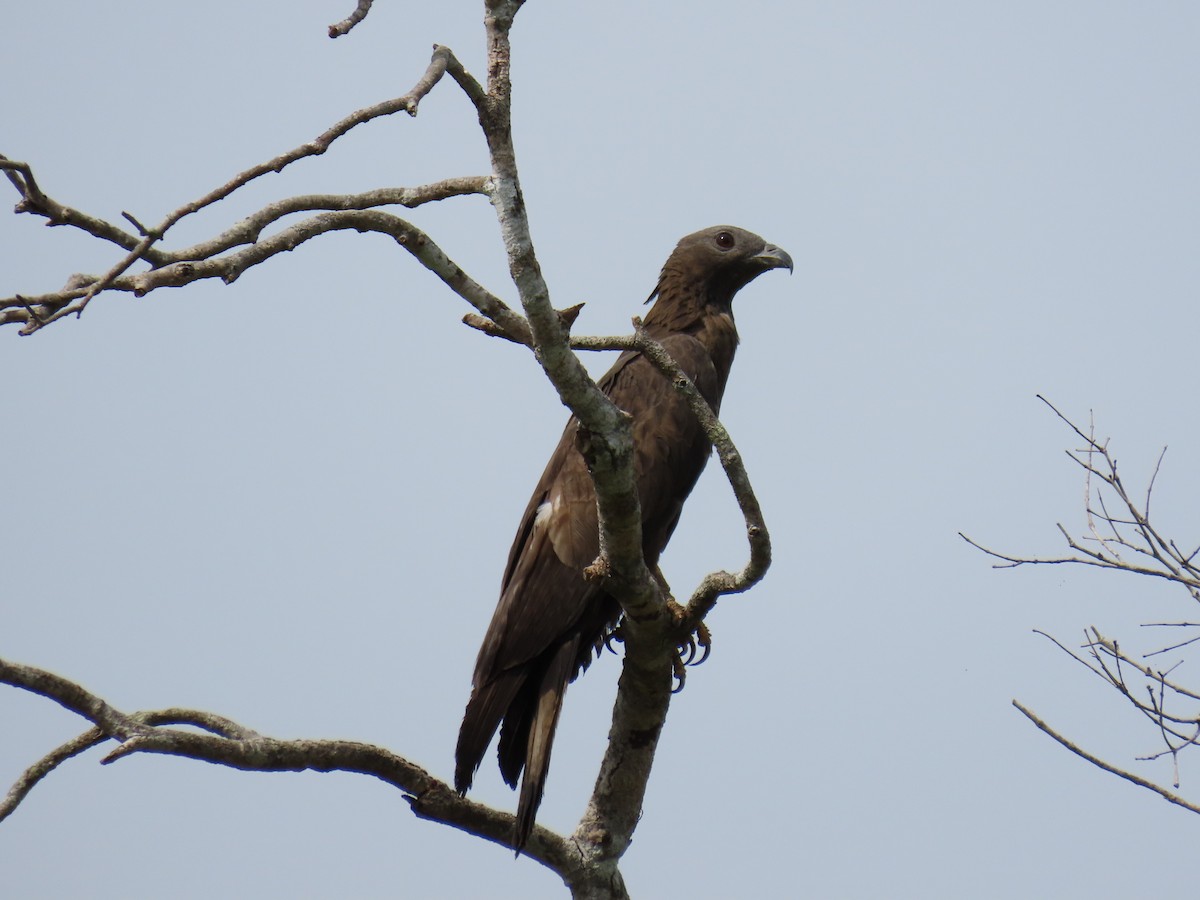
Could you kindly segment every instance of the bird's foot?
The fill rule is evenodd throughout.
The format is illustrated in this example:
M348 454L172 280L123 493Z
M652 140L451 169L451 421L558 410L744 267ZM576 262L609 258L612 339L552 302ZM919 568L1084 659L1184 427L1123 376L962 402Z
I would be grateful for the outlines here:
M603 638L603 645L607 650L615 655L617 651L613 648L613 643L620 644L624 643L625 616L621 615L616 624L606 631Z
M677 683L671 692L676 693L682 690L686 681L686 668L703 663L709 657L712 646L711 632L705 623L701 622L686 632L682 632L686 621L686 609L672 598L668 596L665 600L674 625L683 633L672 655L672 666L674 678ZM611 652L615 654L614 644L624 643L626 622L623 616L604 636L603 645Z
M685 684L687 667L701 664L707 659L711 651L712 643L711 633L705 622L698 622L694 628L687 630L680 639L672 658L673 671L677 684L673 689L674 694L682 690ZM686 619L686 609L672 598L667 597L667 608L677 626L684 626Z

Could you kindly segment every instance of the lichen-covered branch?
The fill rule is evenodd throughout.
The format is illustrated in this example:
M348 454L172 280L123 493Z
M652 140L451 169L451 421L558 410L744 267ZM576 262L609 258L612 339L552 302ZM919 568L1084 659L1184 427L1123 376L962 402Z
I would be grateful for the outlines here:
M686 610L684 628L689 631L694 630L711 610L720 595L747 591L761 580L771 563L771 545L762 511L739 452L727 430L704 398L661 346L649 338L642 329L640 320L634 319L639 348L675 386L685 398L716 451L744 518L751 557L739 573L719 571L708 574L694 592Z
M122 276L139 260L156 267L182 261L180 253L166 254L156 246L178 222L222 200L264 175L279 171L300 160L325 153L334 142L362 124L403 111L415 117L420 103L447 71L469 96L479 88L446 46L435 46L431 61L416 85L405 95L370 106L345 117L312 140L243 171L210 192L173 210L156 225L148 228L127 212L125 217L138 229L136 234L55 201L41 190L29 164L0 156L0 168L22 196L14 211L44 217L49 225L72 226L121 247L127 253L102 276L72 277L73 289L33 296L20 294L0 300L0 324L22 323L22 334L30 334L68 315L80 315L92 299L108 289L126 290ZM468 193L488 193L486 177L468 181L452 180L401 191L399 200L406 206ZM219 252L248 235L288 212L280 212L278 207L270 207L210 242ZM376 205L369 196L359 195L358 201ZM342 209L363 207L333 205L319 208ZM207 261L207 256L189 258L188 262Z
M633 446L628 419L597 387L570 348L567 333L550 302L548 289L536 258L519 177L511 129L510 32L514 17L522 4L519 0L489 0L487 7L488 76L486 97L476 104L492 162L493 200L509 264L509 269L531 329L536 357L563 400L590 436L584 454L596 486L600 516L601 563L594 571L605 578L630 617L641 621L666 615L658 587L642 557L641 518L632 468Z
M617 866L640 816L646 784L671 695L672 620L658 584L643 558L640 507L634 478L632 435L629 420L597 387L570 348L569 336L551 302L535 253L518 174L511 130L510 31L521 0L487 0L488 81L486 98L476 103L492 163L492 196L512 277L530 326L536 356L563 402L580 421L585 439L580 446L595 485L600 525L600 558L590 571L620 603L626 614L623 667L606 754L593 796L573 839L586 863L583 880L568 880L574 896L625 896Z
M656 742L669 708L671 649L663 640L646 640L641 648L631 649L626 638L626 656L615 704L609 741L592 796L573 838L595 865L614 865L626 848L636 824L654 756ZM634 335L611 337L569 337L569 346L579 350L640 350L685 397L717 451L744 516L752 555L744 569L736 574L720 571L707 575L694 594L675 633L677 637L694 631L722 594L747 590L761 579L770 563L770 542L762 513L737 447L707 402L669 354L642 329L640 319L634 318ZM468 316L465 323L494 336L518 340L478 317ZM564 328L569 326L579 308L573 307Z
M217 236L194 246L171 252L161 252L161 265L183 261L208 259L235 247L257 242L265 229L284 217L303 212L364 210L387 206L401 206L412 209L428 203L456 197L489 194L489 183L486 176L465 176L414 187L383 188L352 195L302 195L286 198L267 205Z
M267 737L223 717L200 711L181 709L124 713L73 681L35 667L0 659L0 683L46 696L95 726L47 754L18 777L0 804L0 821L12 813L40 780L65 761L108 740L118 744L103 760L106 765L142 752L172 755L249 771L267 772L338 771L369 775L400 790L417 817L445 824L507 846L514 817L462 797L450 786L413 763L383 748L360 742L336 740L284 740ZM560 874L578 865L578 856L567 841L544 828L537 829L525 853ZM176 725L194 726L204 731L180 730Z
M148 226L126 212L129 228L100 219L52 199L42 189L28 163L0 157L0 168L21 197L16 210L44 218L49 225L73 227L119 248L121 257L100 275L72 275L62 290L0 298L0 324L17 323L26 335L82 310L101 293L113 291L140 295L216 277L230 284L247 271L324 234L345 230L387 235L475 309L469 324L530 347L564 403L581 423L582 449L595 485L600 525L600 557L589 571L623 607L625 656L607 749L588 808L569 840L538 826L522 851L557 872L578 897L628 897L618 866L637 824L659 737L671 699L673 657L682 637L698 628L721 594L744 591L760 579L770 562L770 542L759 505L736 447L708 404L670 356L636 324L632 337L575 339L568 334L580 307L555 311L536 256L518 173L511 121L511 28L524 0L484 0L488 74L483 84L466 71L448 48L437 45L422 76L407 94L349 114L313 139L247 169ZM668 604L663 585L645 564L629 419L595 384L572 349L640 349L688 401L718 453L745 519L751 558L740 572L714 571L703 580L682 612ZM266 737L215 714L179 709L124 713L74 682L32 667L0 661L0 682L38 693L84 717L93 727L50 752L20 775L0 807L0 820L11 813L50 771L93 746L115 740L106 764L142 753L170 754L251 771L345 771L371 775L401 790L417 816L459 828L508 846L514 817L466 800L423 769L386 749L351 741L284 740ZM415 116L420 104L447 73L475 108L489 153L490 171L484 175L455 177L413 187L384 188L353 195L306 195L277 200L193 246L172 250L164 242L178 222L225 199L261 177L327 151L340 138L364 123L400 112ZM422 230L383 207L411 207L470 194L485 196L494 207L512 279L524 316L473 279ZM330 36L346 34L367 16L371 0L361 0L348 18L330 27Z
M329 38L336 38L346 34L365 19L373 4L373 0L358 0L355 10L351 14L341 21L329 26L328 32Z
M524 320L498 298L473 279L422 231L403 219L380 210L352 210L322 213L291 225L267 238L223 256L174 262L137 274L126 274L113 279L107 289L143 296L161 288L179 287L214 277L231 284L247 270L279 254L288 252L321 235L342 230L383 234L392 238L463 299L508 330L518 333L525 327ZM61 291L51 294L0 301L0 307L7 303L10 308L0 310L0 323L31 314L28 310L43 311L85 296L95 283L86 278L82 284L76 282ZM13 306L18 301L23 303L23 309Z

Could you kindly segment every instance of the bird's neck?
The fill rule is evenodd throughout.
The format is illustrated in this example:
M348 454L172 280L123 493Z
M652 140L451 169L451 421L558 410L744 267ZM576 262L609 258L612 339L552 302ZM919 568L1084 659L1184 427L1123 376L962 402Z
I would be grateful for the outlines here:
M658 286L658 299L644 319L644 325L652 338L661 339L669 334L684 333L693 335L705 346L717 370L722 390L728 375L739 340L731 308L731 298L713 297L701 286L691 285L671 277L673 273L664 272Z

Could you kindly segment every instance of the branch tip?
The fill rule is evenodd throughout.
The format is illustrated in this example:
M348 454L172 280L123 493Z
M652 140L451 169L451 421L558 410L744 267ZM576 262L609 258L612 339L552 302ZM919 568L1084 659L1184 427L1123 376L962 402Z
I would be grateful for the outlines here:
M328 27L328 35L332 40L347 34L366 17L372 6L374 0L358 0L355 10L345 19Z

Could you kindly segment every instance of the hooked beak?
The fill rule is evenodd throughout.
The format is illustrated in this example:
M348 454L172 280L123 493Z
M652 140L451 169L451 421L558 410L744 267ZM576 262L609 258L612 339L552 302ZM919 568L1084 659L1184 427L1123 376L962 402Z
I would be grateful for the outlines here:
M787 252L773 245L768 244L760 253L753 257L753 260L765 269L780 268L787 268L790 274L794 271L793 260Z

